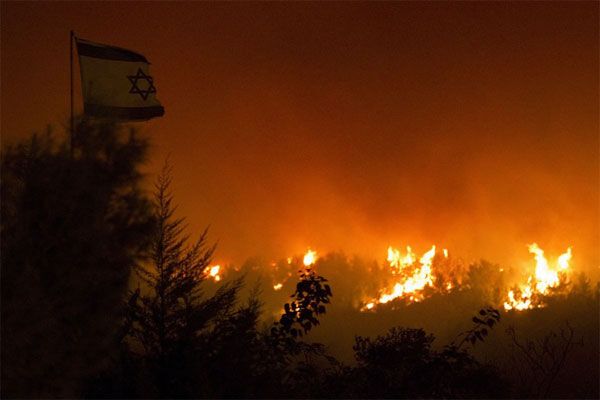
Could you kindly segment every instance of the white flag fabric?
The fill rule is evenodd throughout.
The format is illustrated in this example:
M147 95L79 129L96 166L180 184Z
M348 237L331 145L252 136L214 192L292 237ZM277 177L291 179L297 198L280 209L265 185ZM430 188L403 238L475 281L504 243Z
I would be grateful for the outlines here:
M144 56L136 52L122 48L91 42L76 37L77 50L80 64L82 88L84 103L84 112L87 116L125 120L145 120L164 115L164 109L156 97L156 89L154 81L149 72L149 62Z

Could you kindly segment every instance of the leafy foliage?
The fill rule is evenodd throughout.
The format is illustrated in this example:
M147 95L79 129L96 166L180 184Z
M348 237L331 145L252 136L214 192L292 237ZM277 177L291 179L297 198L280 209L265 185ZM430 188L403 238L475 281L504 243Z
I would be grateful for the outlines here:
M471 329L458 335L463 338L462 339L457 346L459 348L466 343L470 343L471 345L475 345L477 341L484 341L484 339L488 334L488 333L500 320L500 313L498 310L491 307L487 307L480 310L477 315L472 318L474 325Z
M295 338L307 333L315 326L319 324L318 316L326 313L326 304L330 304L330 297L332 297L332 291L325 278L316 274L310 267L305 270L299 271L300 275L300 279L296 286L296 290L291 296L295 300L284 305L284 312L280 318L279 322L272 328L272 335L277 336L290 335Z
M140 262L148 247L153 220L149 201L140 188L142 176L138 170L146 155L147 143L132 130L122 129L112 124L79 121L75 127L73 152L68 145L68 141L57 139L50 131L4 149L2 156L1 210L2 296L2 397L19 397L80 396L84 378L103 367L108 361L115 342L115 333L122 317L122 302L126 292L132 266Z
M346 378L351 388L349 393L344 392L342 396L378 398L451 397L493 397L502 395L502 384L493 368L479 363L469 354L453 345L446 346L439 352L432 348L434 337L421 329L403 328L394 327L385 335L373 339L357 336L354 348L358 366L346 372Z
M310 395L313 391L318 390L320 383L315 381L317 372L314 362L319 359L334 363L333 358L328 355L325 348L322 344L305 342L300 339L314 327L319 325L318 317L326 313L326 304L329 304L332 291L325 278L319 275L309 266L299 271L299 279L294 292L290 297L295 300L284 304L284 309L279 321L275 322L268 334L264 333L260 335L265 346L265 356L259 368L263 373L263 377L270 376L277 379L280 384L277 392L266 393L270 395L292 397Z

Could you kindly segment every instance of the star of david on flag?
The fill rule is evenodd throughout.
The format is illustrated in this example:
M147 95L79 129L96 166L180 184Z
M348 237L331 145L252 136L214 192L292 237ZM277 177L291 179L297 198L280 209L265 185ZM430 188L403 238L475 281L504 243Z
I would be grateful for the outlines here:
M144 56L136 52L118 47L95 43L76 37L76 43L80 66L85 116L108 118L127 121L144 120L164 115L164 109L156 97L156 89L153 78L149 72L149 62Z

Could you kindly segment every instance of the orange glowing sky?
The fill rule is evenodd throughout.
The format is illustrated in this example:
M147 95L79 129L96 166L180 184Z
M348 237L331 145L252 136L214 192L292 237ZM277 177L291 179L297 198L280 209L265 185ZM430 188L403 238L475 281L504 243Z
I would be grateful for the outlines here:
M174 187L181 215L186 215L194 232L211 223L212 237L219 240L218 260L238 263L250 256L282 257L314 247L320 251L343 250L384 258L388 245L412 245L422 251L436 243L466 257L482 257L505 264L529 258L526 245L535 241L555 255L573 245L574 263L597 275L599 266L599 101L598 2L476 3L220 3L2 2L1 69L2 142L14 141L50 124L59 125L68 118L69 96L68 36L71 28L83 38L133 49L147 55L166 116L141 126L153 143L148 171L154 174L169 153L175 172Z

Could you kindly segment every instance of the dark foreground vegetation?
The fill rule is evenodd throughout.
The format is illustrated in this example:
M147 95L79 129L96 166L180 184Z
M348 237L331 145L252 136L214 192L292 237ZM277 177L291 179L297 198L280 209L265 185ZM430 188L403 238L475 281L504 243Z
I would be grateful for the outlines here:
M309 268L300 270L291 300L282 306L280 320L265 324L259 287L242 298L243 276L222 285L213 293L206 292L206 270L215 249L205 231L196 239L187 236L184 220L177 217L169 188L171 173L168 166L161 172L150 197L142 190L143 178L139 171L148 151L148 143L133 132L110 124L78 123L72 149L48 132L2 150L2 387L2 397L181 398L496 398L598 397L598 347L588 339L597 337L598 291L583 278L568 295L545 308L589 321L587 333L575 330L569 323L554 327L534 326L525 334L506 324L505 316L495 309L484 305L488 298L481 293L481 310L461 316L470 326L443 342L420 328L396 327L373 337L356 336L352 349L355 362L339 362L324 345L309 340L331 309L332 289L326 279ZM501 331L513 350L511 363L497 362L490 337ZM560 382L576 374L584 381L575 389ZM588 354L573 367L573 354L583 354ZM480 350L492 345L490 352Z

